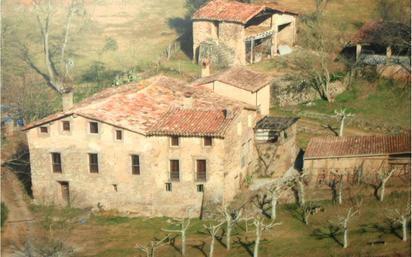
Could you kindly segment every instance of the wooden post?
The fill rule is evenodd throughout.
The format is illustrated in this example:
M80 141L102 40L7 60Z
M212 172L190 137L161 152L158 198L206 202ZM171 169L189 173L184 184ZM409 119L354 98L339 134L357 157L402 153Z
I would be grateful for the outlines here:
M356 47L356 61L358 61L361 53L362 47L362 45L361 44L357 44Z
M251 43L250 58L250 64L253 64L253 58L254 52L253 51L254 45L254 41L252 38Z

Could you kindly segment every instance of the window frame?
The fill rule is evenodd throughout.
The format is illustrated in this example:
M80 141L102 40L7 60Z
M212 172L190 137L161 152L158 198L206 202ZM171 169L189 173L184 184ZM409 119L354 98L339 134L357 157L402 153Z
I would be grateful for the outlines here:
M115 140L118 141L123 141L124 135L124 134L122 129L116 129L114 130L115 136ZM118 135L120 135L120 139L119 140ZM117 133L121 132L120 133L120 134Z
M90 121L88 122L89 124L89 128L88 130L89 134L96 135L98 135L100 132L100 127L99 122L95 121ZM98 132L92 132L92 124L96 124L96 131Z
M61 123L62 132L67 133L71 132L71 122L67 120L62 120ZM68 124L68 129L66 129L65 124Z
M172 183L170 182L166 182L165 184L165 188L166 192L172 192Z
M180 137L178 136L170 136L170 147L179 147L181 142L180 141ZM175 139L177 140L177 144L172 144L174 143L174 139Z
M201 182L206 182L208 177L207 171L208 169L208 163L207 159L205 159L197 158L195 161L195 175L196 181ZM200 162L204 162L204 171L199 171L199 164ZM204 172L204 175L200 176L199 177L200 172Z
M131 174L134 175L140 175L141 173L141 159L139 154L132 154L130 155L131 159ZM134 163L134 159L136 156L138 160L138 164L136 164ZM135 168L137 167L137 172L135 172Z
M197 192L202 193L204 192L204 184L197 184L196 187Z
M98 174L100 172L99 169L99 155L96 153L88 153L89 163L89 173L93 173ZM94 157L95 155L96 159L96 163L92 163L92 155ZM95 169L91 168L93 167L97 168Z
M179 182L180 180L180 160L178 159L170 159L169 162L169 177L170 181ZM178 164L176 166L172 165L174 164ZM175 170L173 169L177 167L177 170ZM177 176L174 175L178 174L177 175Z
M209 136L205 136L204 138L203 136L203 146L206 147L212 147L213 145L213 137ZM209 140L210 138L210 144L206 144L207 140Z
M48 135L49 133L49 126L40 126L39 129L39 133L42 135ZM41 130L43 129L47 130L45 132Z
M59 152L51 152L52 170L53 173L63 173L62 162L61 153ZM56 161L55 157L58 156L58 162L54 162Z

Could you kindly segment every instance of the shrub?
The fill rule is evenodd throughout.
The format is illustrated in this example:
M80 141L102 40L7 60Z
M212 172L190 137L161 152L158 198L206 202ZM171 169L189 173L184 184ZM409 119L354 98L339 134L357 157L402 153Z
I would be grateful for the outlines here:
M5 202L1 202L1 226L2 228L4 224L7 219L8 215L8 211L9 213L8 209L4 203Z

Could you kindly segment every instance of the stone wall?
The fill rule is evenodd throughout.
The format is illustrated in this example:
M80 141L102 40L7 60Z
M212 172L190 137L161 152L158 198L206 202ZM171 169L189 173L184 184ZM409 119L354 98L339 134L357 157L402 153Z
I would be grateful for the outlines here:
M226 161L222 161L222 157L227 156L229 145L235 149L240 149L243 139L252 138L250 129L245 129L239 134L230 134L227 139L214 138L212 147L203 147L203 137L181 137L179 147L171 147L169 137L165 136L147 137L123 129L123 140L119 141L115 139L115 127L104 123L99 123L99 134L95 135L88 132L88 119L78 116L65 118L71 122L71 129L69 133L62 131L61 121L57 120L49 124L49 133L45 135L41 134L38 127L27 131L29 145L32 175L32 186L34 198L39 203L64 205L60 181L69 182L71 204L76 207L92 207L96 208L98 204L105 209L114 209L131 214L146 216L182 216L186 214L185 210L189 207L195 207L193 215L198 217L204 193L197 192L197 184L204 184L205 191L205 198L220 200L224 198L229 201L239 188L239 181L230 179L243 172L234 157L224 159L228 161L234 160L229 169ZM172 182L172 192L165 191L165 183L170 182L169 159L180 159L180 182ZM207 159L207 179L205 183L197 182L195 178L195 167L196 159ZM53 173L51 155L52 151L61 153L63 173ZM89 173L88 153L98 153L99 173ZM141 170L140 175L132 175L131 158L132 153L140 155ZM233 123L229 133L238 129L238 123L247 124L247 114L242 114L237 122Z

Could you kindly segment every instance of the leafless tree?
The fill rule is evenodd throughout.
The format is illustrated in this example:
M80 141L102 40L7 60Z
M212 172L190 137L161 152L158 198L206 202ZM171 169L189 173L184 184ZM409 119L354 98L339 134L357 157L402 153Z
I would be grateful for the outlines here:
M253 223L255 227L256 236L254 248L253 257L258 257L258 254L260 242L263 232L275 226L280 225L282 224L280 223L274 223L273 221L270 223L265 225L264 218L262 215L259 214L253 218Z
M314 215L315 214L320 210L322 209L321 207L313 204L313 202L307 202L309 203L305 203L301 208L302 212L303 221L307 226L309 223L309 219L310 215Z
M238 223L242 215L242 210L232 210L231 212L227 206L224 206L221 211L221 212L224 217L226 224L225 239L226 237L226 249L229 250L231 249L231 233L234 225Z
M214 247L216 236L221 227L225 222L224 220L219 223L214 225L210 223L207 225L203 225L207 230L211 237L211 241L209 250L209 254L208 257L213 257L214 249Z
M305 182L304 180L306 176L303 172L300 174L296 175L289 180L289 184L294 187L297 193L298 199L298 203L300 207L304 205L305 203Z
M32 3L33 11L36 17L38 27L39 27L43 50L44 70L36 63L35 59L29 50L29 47L25 44L19 44L20 56L25 63L44 79L48 86L56 92L61 95L71 91L72 87L70 73L74 65L72 58L67 58L66 54L72 31L71 31L73 19L76 15L82 16L85 12L83 2L82 0L76 0L64 1L60 4L67 4L67 12L62 35L63 36L61 42L52 44L50 43L51 33L50 29L56 10L55 1L49 0L33 0ZM56 46L58 50L51 48Z
M399 208L389 209L387 211L386 217L394 224L400 224L402 227L402 241L406 242L407 240L407 231L408 227L407 224L411 217L410 203L408 203L406 207L403 209Z
M345 122L346 119L354 116L355 115L351 113L347 113L345 108L342 108L344 109L334 111L336 119L337 119L340 124L339 135L339 137L342 137L343 135L344 130Z
M191 209L187 209L187 216L184 218L176 218L169 220L168 219L168 223L173 224L171 225L178 228L176 229L161 229L166 232L167 232L180 234L181 238L181 251L183 256L187 255L186 254L186 233L188 228L189 228L191 221L190 217Z
M332 190L333 197L332 198L333 202L338 203L340 206L342 203L343 183L343 174L340 174L336 172L331 172L334 174L334 178L329 182L329 186Z
M158 240L154 240L150 241L147 245L144 245L136 244L135 248L145 253L146 253L146 257L155 257L155 250L160 247L164 245L169 243L170 237L170 235L168 235L163 238L164 239Z
M342 229L343 231L343 248L347 248L348 246L348 242L349 224L350 222L353 217L358 214L359 210L353 210L353 207L350 207L347 211L345 216L339 216L336 222L331 222L336 225Z
M271 199L271 219L274 221L276 219L277 215L277 206L278 200L280 197L282 193L286 191L287 185L288 183L284 181L277 181L277 182L269 186L268 192L270 193Z
M385 190L385 187L387 182L392 176L396 170L397 169L391 169L390 171L386 172L382 170L378 177L380 182L378 188L379 195L379 199L382 203L384 199Z

